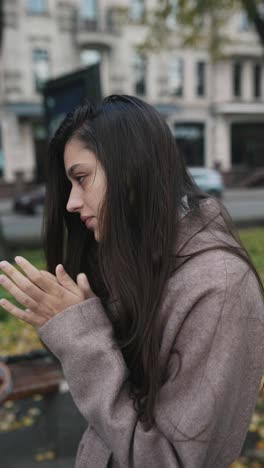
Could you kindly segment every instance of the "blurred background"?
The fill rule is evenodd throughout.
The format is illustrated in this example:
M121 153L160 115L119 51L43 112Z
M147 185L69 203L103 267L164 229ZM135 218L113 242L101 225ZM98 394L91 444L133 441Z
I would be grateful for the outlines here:
M221 199L230 212L261 276L264 281L264 0L0 0L0 257L12 260L15 254L22 253L38 267L45 268L41 240L42 213L45 196L45 163L49 140L66 113L86 99L96 103L109 94L120 93L136 95L154 105L168 123L193 177L203 190ZM37 466L40 462L43 467L72 467L74 453L81 433L85 425L72 402L58 364L43 348L32 328L10 317L0 308L0 361L11 369L13 388L0 408L0 451L4 468ZM264 465L264 402L260 396L241 457L233 466L258 468ZM1 296L8 296L1 288ZM12 448L15 443L17 448L16 454Z

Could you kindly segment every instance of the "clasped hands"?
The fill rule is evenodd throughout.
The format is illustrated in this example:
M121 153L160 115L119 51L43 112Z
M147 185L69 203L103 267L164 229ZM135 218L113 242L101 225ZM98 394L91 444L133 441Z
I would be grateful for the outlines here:
M5 274L0 276L0 284L26 309L22 309L16 306L6 299L0 299L0 304L7 312L37 328L41 327L50 319L70 306L80 303L89 298L96 297L91 289L87 278L84 273L79 273L76 284L67 273L61 264L56 267L55 275L43 270L39 270L23 257L17 256L14 260L23 273L6 261L0 262L0 267Z

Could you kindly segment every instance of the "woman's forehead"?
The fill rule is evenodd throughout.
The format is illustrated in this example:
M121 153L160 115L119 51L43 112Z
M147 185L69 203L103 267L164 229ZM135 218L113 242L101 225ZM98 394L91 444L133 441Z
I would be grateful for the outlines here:
M72 139L65 144L64 155L64 161L65 167L67 166L68 167L73 165L74 164L90 164L95 162L96 161L96 157L93 151L92 151L86 147L85 147L84 143L76 139Z

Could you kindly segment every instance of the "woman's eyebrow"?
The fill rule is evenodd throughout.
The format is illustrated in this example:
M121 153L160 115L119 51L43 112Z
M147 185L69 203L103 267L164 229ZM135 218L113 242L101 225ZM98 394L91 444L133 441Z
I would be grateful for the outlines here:
M73 165L66 171L66 175L69 177L73 177L74 176L74 172L79 169L83 169L86 168L87 170L88 166L88 165L84 163L78 163Z

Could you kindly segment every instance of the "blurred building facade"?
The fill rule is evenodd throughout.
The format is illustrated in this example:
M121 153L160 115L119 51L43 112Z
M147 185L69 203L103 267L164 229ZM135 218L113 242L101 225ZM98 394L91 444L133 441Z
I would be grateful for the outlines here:
M41 90L45 80L63 75L94 63L100 62L102 94L123 93L137 95L154 105L164 114L190 166L217 166L227 172L242 173L264 165L264 78L263 51L256 35L243 14L234 14L226 28L232 40L225 48L225 56L214 64L205 48L181 49L175 16L170 18L168 24L171 31L166 51L145 53L139 52L138 47L144 40L147 31L143 23L145 9L155 6L155 0L4 0L4 40L1 60L0 83L0 170L4 181L11 182L19 178L42 181L47 144Z

